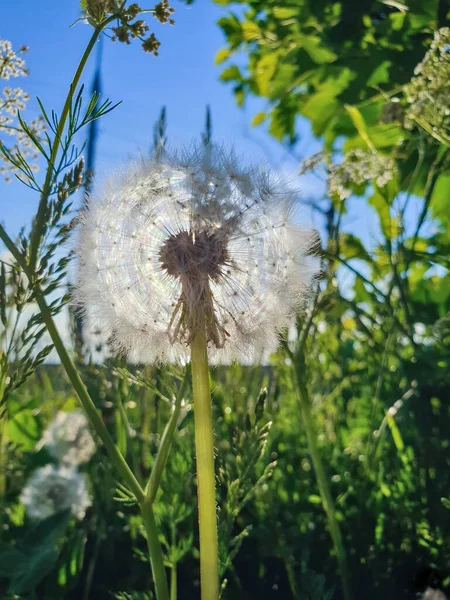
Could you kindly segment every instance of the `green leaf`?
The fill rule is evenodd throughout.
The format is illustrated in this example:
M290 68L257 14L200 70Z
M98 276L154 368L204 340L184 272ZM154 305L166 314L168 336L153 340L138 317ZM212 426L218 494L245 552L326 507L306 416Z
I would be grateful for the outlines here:
M381 194L379 190L376 190L373 195L369 198L369 202L375 209L378 215L382 231L386 239L391 239L392 235L391 226L391 221L389 205L385 197Z
M390 429L395 445L398 451L401 452L404 450L404 443L399 429L392 415L388 412L386 415L386 420Z
M14 546L10 545L11 544L0 543L0 576L9 579L22 572L25 570L27 561L27 556Z
M322 503L321 497L318 495L312 494L308 496L308 501L313 504L315 504L317 505Z
M278 53L274 52L266 55L260 60L259 60L255 68L255 80L260 94L264 96L268 95L270 91L270 85L279 63L279 57Z
M23 541L22 547L25 552L34 552L34 548L40 548L44 546L48 546L55 547L67 528L70 516L70 510L65 510L49 517L37 524L32 530L28 532Z
M273 9L273 13L275 17L281 20L282 19L288 19L297 16L299 11L297 7L292 7L292 8L276 6Z
M56 563L59 554L57 550L53 548L48 547L41 549L31 556L28 561L24 572L13 577L10 585L9 592L15 594L24 594L33 591L36 587L50 572Z
M253 118L251 124L253 126L257 126L264 122L267 117L267 115L265 112L259 111Z
M372 298L371 294L367 290L361 278L357 277L355 280L354 287L353 287L355 294L354 298L357 303L362 302L371 302Z
M221 48L217 53L215 57L215 64L217 65L222 63L228 59L232 53L232 51L228 48Z
M258 39L261 37L261 31L258 25L254 22L249 21L242 24L242 28L243 36L246 41L250 41Z
M313 61L314 63L319 64L323 64L333 62L337 57L335 53L322 44L322 40L316 36L304 36L302 39L301 45Z
M392 62L387 60L380 63L372 72L367 82L367 87L378 85L382 83L388 83L390 79L389 72Z
M360 136L362 137L372 151L376 151L375 147L370 137L368 132L366 123L362 115L359 110L355 106L345 105L345 108L350 116L351 119Z
M220 76L220 79L225 82L237 80L239 81L242 79L240 70L239 69L237 65L231 65L223 71L222 72Z
M339 243L340 249L342 254L346 259L357 258L364 260L368 262L373 262L372 258L365 248L360 239L355 236L351 234L342 234L341 239Z
M36 444L40 440L41 429L37 419L34 415L32 410L26 409L16 414L7 424L7 435L10 441L17 445L22 451L29 451L33 450Z
M325 92L319 92L310 96L304 104L301 111L304 116L309 117L312 123L313 133L317 136L322 136L325 132L331 120L335 114L339 104L332 92L327 91Z

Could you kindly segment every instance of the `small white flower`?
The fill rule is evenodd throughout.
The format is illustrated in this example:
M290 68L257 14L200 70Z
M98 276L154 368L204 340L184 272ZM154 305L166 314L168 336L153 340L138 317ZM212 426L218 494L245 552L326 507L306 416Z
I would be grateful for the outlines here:
M450 140L450 27L443 27L435 32L433 41L423 60L416 67L413 78L405 87L405 92L408 103L406 117L410 124L415 121L429 131Z
M290 323L310 283L312 268L305 257L314 238L294 221L295 194L267 172L245 166L233 156L214 146L174 156L167 155L130 166L120 177L111 177L83 215L79 244L80 268L76 299L98 328L109 336L115 348L126 353L132 362L180 361L188 356L188 345L200 324L205 323L211 359L218 362L259 360L277 349L279 331Z
M385 186L394 176L397 169L395 160L389 156L379 154L373 151L368 151L360 149L356 149L346 154L341 163L331 165L328 178L328 192L329 196L338 198L343 200L351 195L351 189L352 185L359 185L371 181L379 187Z
M86 509L92 504L88 493L86 478L84 474L80 474L74 467L56 467L52 465L48 465L33 472L21 494L21 501L24 505L28 516L33 519L42 520L56 513L70 509L71 513L79 520L85 516Z
M17 119L18 113L24 110L29 99L29 95L20 88L13 88L7 84L0 92L0 141L7 147L8 151L15 155L19 152L26 159L31 158L35 161L39 156L39 152L30 138L24 131ZM9 41L0 39L0 81L29 75L25 65L25 60L20 56L27 51L27 47L21 47L18 51L14 51ZM10 181L12 174L19 172L17 168L0 153L0 174L4 175L5 181ZM39 117L27 123L28 127L39 139L45 128L43 118ZM34 171L38 167L34 164L29 164L30 168ZM10 137L15 138L15 143L11 143ZM5 140L1 139L4 136L8 136Z
M94 440L89 430L88 422L84 414L77 410L72 412L59 411L54 419L44 432L41 442L41 446L45 446L51 455L59 461L69 465L77 465L88 462L95 452L96 448Z

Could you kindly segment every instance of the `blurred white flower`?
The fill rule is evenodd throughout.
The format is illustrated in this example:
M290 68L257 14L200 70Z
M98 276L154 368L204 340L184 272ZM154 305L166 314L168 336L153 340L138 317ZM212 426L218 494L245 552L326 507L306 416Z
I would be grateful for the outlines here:
M205 323L211 359L217 362L236 360L243 362L259 361L277 349L279 331L290 323L309 287L314 270L306 257L314 240L312 233L300 227L295 220L295 194L269 172L245 166L234 156L214 145L173 156L166 153L158 159L143 161L130 167L120 176L109 179L83 215L79 242L80 270L76 299L98 328L110 337L114 347L126 353L131 361L146 362L181 360L188 356L188 345L200 322Z
M427 588L423 594L422 599L423 600L447 600L447 598L445 594L441 591L436 589L431 588Z
M90 432L87 419L81 411L76 410L72 412L67 412L59 411L51 423L44 432L42 437L40 447L45 446L51 455L59 461L68 465L77 465L88 462L95 452L96 448L94 440Z
M21 501L24 505L28 516L33 519L42 520L56 513L70 509L71 513L78 519L82 519L85 515L86 509L92 504L89 496L85 474L80 474L74 467L56 467L51 464L34 471L21 494Z
M356 149L346 154L341 163L331 165L328 178L328 193L330 197L336 197L340 199L344 199L350 196L352 185L359 185L370 181L380 187L384 186L393 178L396 171L396 165L395 161L392 157L379 154L373 151L368 151L360 149Z

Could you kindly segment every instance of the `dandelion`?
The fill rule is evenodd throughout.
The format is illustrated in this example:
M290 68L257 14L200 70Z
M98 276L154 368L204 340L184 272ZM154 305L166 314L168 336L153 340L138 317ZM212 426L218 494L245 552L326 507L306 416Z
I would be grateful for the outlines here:
M208 356L217 362L260 360L277 349L279 331L290 324L309 286L312 270L306 258L314 237L295 222L295 194L266 171L246 167L233 156L214 146L209 146L174 156L164 153L158 158L133 165L119 177L110 179L82 216L79 246L80 274L76 298L95 325L109 336L114 347L136 362L181 361L191 357L194 406L199 511L201 588L203 600L219 600L218 551L212 419L209 383Z
M110 337L115 348L125 353L132 362L156 362L186 359L188 347L202 319L206 321L206 333L211 358L219 362L257 360L276 350L278 343L277 333L289 324L308 288L313 270L305 258L314 237L294 222L295 195L268 173L241 166L235 157L213 148L134 165L120 177L110 179L83 215L79 244L80 270L77 298L96 326Z
M74 516L80 520L84 518L86 510L91 504L85 475L81 474L73 467L48 465L34 471L21 494L21 500L29 517L36 520L42 520L55 514L69 509Z
M96 448L94 440L88 428L88 420L81 411L77 410L72 412L59 411L52 422L44 432L41 442L48 450L53 457L64 464L69 465L78 465L88 462L95 452Z

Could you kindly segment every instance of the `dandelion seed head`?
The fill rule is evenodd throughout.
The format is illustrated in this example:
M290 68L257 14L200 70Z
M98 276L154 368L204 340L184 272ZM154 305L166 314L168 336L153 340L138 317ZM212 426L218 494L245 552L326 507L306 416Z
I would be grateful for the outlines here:
M28 516L36 520L42 520L55 514L69 509L74 516L80 520L85 516L86 509L92 504L88 493L86 477L74 468L65 466L56 467L53 464L34 470L21 494L21 501L24 505Z
M295 193L271 174L260 169L243 166L235 156L216 146L208 146L135 163L118 176L110 178L83 214L78 244L79 272L76 300L95 325L109 336L115 348L125 353L132 362L150 362L184 360L189 354L188 346L199 327L205 326L211 360L218 362L259 360L277 349L279 331L290 323L309 288L314 269L307 256L314 241L314 235L297 224L295 212Z
M44 432L41 442L55 459L67 465L79 465L88 462L95 452L96 448L94 440L89 430L88 422L84 414L77 410L72 412L59 411L51 423Z

